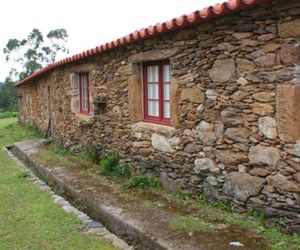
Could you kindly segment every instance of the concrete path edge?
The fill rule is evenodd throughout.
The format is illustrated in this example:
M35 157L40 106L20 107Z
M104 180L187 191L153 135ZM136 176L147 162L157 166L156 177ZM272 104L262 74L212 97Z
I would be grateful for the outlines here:
M53 174L46 168L31 158L29 154L23 151L18 147L18 143L14 143L10 148L11 153L15 156L35 173L39 177L57 192L68 200L72 204L75 206L79 206L81 210L88 214L92 219L101 221L101 223L113 233L134 247L134 249L158 249L156 250L165 249L169 248L165 246L159 242L147 235L138 228L137 228L125 221L113 211L111 211L95 201L81 194L58 177Z

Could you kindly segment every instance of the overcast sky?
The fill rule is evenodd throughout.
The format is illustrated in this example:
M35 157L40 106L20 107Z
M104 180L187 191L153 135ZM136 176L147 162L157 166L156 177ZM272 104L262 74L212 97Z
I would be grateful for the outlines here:
M99 0L50 0L46 1L38 0L2 0L0 4L0 81L3 81L7 75L11 66L6 63L2 52L7 42L11 38L26 38L30 31L34 28L38 28L45 36L51 29L61 28L65 28L69 34L67 47L71 50L69 55L75 54L113 40L137 30L159 22L163 22L183 14L188 14L194 11L224 1L222 0L140 0L108 0L103 1Z

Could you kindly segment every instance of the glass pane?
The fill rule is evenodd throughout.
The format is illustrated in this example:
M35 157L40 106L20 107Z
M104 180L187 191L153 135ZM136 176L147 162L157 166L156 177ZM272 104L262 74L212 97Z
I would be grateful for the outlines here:
M164 100L170 100L170 84L166 83L164 85Z
M85 109L88 110L88 100L86 98L85 103Z
M149 99L148 104L148 114L149 116L153 116L153 101L150 101Z
M148 84L148 99L153 99L153 88L152 85L154 84Z
M170 118L170 102L168 101L164 101L164 118Z
M159 102L157 101L149 100L148 103L148 115L150 116L154 116L158 117L159 115Z
M158 118L159 114L159 101L153 101L153 116L157 116Z
M164 65L163 68L163 78L164 82L170 82L170 65Z
M149 66L147 67L148 69L148 82L158 82L158 66Z
M158 86L158 84L148 84L148 99L159 99Z
M153 95L154 99L159 99L159 85L158 84L154 84L153 88L154 92L153 90L154 93L154 97Z
M147 75L148 79L148 82L152 82L153 75L152 71L153 71L152 67L148 66L147 69L147 73L148 77Z

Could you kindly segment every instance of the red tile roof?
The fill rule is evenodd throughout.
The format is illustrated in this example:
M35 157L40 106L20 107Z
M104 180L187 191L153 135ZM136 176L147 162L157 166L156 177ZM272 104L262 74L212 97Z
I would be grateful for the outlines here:
M81 60L88 57L99 54L106 51L128 44L133 43L142 39L165 33L171 31L175 30L192 25L193 25L212 19L221 17L231 13L237 12L241 10L248 9L257 5L262 4L266 4L272 2L272 0L229 0L221 4L217 4L194 12L188 15L183 15L163 23L159 23L153 26L136 31L126 36L120 38L114 41L98 46L94 48L72 56L56 62L49 65L27 77L19 82L18 85L23 84L42 75L47 72L66 64Z

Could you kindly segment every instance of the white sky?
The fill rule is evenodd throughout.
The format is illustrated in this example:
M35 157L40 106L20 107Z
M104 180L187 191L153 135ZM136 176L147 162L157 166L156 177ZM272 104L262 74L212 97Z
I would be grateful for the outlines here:
M7 42L11 38L26 38L30 31L34 28L38 28L45 36L51 29L61 28L65 28L69 34L67 47L71 50L69 55L75 54L113 40L139 29L153 25L159 22L163 22L183 14L188 14L196 10L213 5L224 0L146 0L103 0L50 0L46 1L38 0L2 0L0 3L0 81L3 81L7 75L11 66L5 62L5 58L2 52Z

